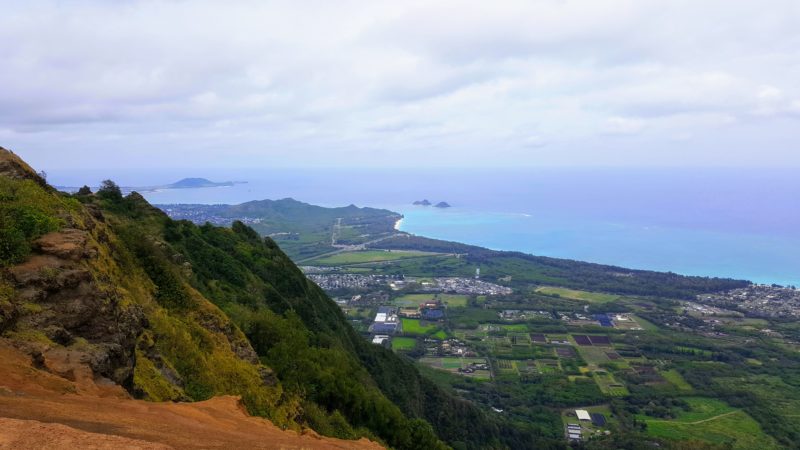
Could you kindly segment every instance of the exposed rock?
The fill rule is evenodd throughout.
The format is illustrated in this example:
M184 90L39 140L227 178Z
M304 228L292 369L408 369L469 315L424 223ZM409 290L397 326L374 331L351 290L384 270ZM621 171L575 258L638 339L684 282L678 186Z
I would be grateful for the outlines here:
M44 358L53 371L62 371L74 381L35 368L28 357L4 344L0 338L0 448L118 449L191 449L214 448L281 449L381 449L380 445L365 439L351 441L322 437L309 430L301 432L282 430L266 419L251 417L246 414L239 398L231 396L216 397L206 401L193 403L149 402L129 399L115 386L102 379L87 379L80 364L85 356L74 352L50 352Z
M34 242L34 248L43 254L76 261L84 257L89 256L87 249L87 244L89 233L85 231L72 228L68 228L60 231L46 234Z

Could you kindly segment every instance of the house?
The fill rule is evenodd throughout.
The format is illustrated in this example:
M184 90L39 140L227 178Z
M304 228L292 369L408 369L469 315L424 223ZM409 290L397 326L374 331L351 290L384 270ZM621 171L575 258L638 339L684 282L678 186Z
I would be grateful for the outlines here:
M584 410L575 410L578 420L583 421L591 422L592 418L588 411Z

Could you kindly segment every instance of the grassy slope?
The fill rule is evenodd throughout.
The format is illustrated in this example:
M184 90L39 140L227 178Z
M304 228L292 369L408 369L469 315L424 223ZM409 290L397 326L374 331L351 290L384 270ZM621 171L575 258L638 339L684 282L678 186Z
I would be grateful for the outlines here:
M680 414L673 420L666 420L646 419L648 433L654 436L668 439L705 441L717 444L729 444L734 449L749 449L760 448L765 450L778 448L774 440L764 433L760 426L748 415L742 411L731 407L719 400L707 398L692 397L686 399L691 409Z

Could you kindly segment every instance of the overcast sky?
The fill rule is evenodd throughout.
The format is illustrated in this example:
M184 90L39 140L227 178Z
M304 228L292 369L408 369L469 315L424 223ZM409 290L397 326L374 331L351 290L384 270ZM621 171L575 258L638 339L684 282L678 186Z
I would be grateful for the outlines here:
M179 167L435 166L800 166L800 0L717 0L390 1L73 1L53 2L0 0L0 145L14 150L42 168Z

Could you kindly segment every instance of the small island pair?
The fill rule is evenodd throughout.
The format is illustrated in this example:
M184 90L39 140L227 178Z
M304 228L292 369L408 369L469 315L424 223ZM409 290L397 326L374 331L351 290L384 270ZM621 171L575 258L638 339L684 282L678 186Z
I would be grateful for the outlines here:
M429 206L433 205L435 207L440 208L448 208L452 206L446 202L443 201L438 203L434 205L429 201L430 200L425 199L424 200L420 200L416 201L413 202L413 205L420 206Z

